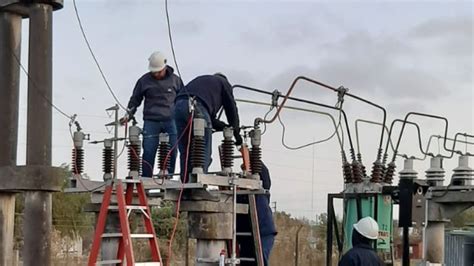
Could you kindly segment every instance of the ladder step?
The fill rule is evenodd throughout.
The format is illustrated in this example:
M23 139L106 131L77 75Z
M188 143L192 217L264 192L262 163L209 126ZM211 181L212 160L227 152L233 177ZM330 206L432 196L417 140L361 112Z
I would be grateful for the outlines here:
M148 208L145 206L129 205L127 205L126 208L128 210L145 210ZM112 206L109 206L108 210L117 210L118 208L118 206L116 205Z
M239 236L252 236L252 233L250 232L237 232L236 235Z
M122 181L124 183L141 183L141 180L137 179L120 179L120 181Z
M135 266L161 266L161 263L159 262L137 262L139 263L134 263Z
M97 260L96 265L102 265L113 264L117 264L123 262L120 260L105 260L103 261L98 261Z
M104 233L103 235L102 233L102 238L118 238L123 236L122 233ZM152 235L154 234L131 234L131 238L145 238L147 239L155 237Z
M255 258L239 258L240 261L252 262L255 261Z

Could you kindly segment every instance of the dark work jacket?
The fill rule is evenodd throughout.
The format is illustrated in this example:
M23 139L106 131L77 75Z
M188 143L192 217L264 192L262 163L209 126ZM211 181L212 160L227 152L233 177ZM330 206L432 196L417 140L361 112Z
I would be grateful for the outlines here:
M277 233L275 225L273 219L272 211L270 207L270 193L265 195L256 195L256 205L258 216L260 232L261 236L276 235ZM263 164L262 172L260 174L264 189L269 191L271 187L271 180L270 176L269 171L265 164Z
M272 211L270 207L270 194L256 194L255 197L258 220L259 226L260 236L263 237L278 234L273 220L273 216ZM240 232L251 232L252 229L247 216L239 215L237 217L237 230ZM263 166L261 176L262 184L263 188L269 191L271 186L271 181L268 169L264 164ZM244 196L237 196L237 203L248 204L248 197Z
M341 266L383 266L385 265L372 248L371 241L367 239L362 236L354 229L353 230L352 239L352 243L353 247L347 252L344 255L338 265Z
M239 128L239 119L238 112L231 86L227 80L217 75L204 75L195 78L186 85L185 88L178 93L178 98L189 96L196 96L207 109L212 120L214 121L220 108L223 107L230 126L234 129L234 134Z
M175 99L178 92L182 89L183 85L181 78L172 73L175 71L171 67L167 66L166 75L162 80L158 80L153 77L151 71L145 74L137 81L132 95L128 104L128 108L133 116L143 100L145 98L143 113L143 120L162 121L168 121L172 119Z

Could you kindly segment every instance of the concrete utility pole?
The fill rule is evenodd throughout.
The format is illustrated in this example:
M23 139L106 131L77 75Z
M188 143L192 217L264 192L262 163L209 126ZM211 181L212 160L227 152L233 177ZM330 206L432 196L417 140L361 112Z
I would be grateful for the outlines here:
M26 191L25 200L24 229L24 265L51 265L50 238L52 226L51 215L51 192L61 190L61 169L51 167L51 148L52 108L50 104L52 97L52 11L62 8L63 0L0 0L0 74L0 122L3 126L0 131L0 265L12 265L13 251L13 236L15 196L15 192ZM16 159L19 98L19 81L21 41L21 19L30 17L30 29L28 95L27 154L27 166L16 166Z
M44 98L52 99L52 7L47 4L31 4L30 9L29 64L28 100L27 123L27 165L38 165L51 166L52 107ZM23 259L26 265L32 265L41 260L41 265L51 265L50 257L52 221L52 196L50 192L40 191L27 191L25 197L24 224L24 246L25 250ZM40 247L37 243L44 243Z
M4 125L0 132L0 167L7 166L15 166L17 157L18 114L19 96L19 72L20 68L14 57L20 58L21 26L21 16L17 14L0 9L0 112L0 124ZM0 190L0 265L12 265L13 251L14 222L15 194L13 191L6 191Z

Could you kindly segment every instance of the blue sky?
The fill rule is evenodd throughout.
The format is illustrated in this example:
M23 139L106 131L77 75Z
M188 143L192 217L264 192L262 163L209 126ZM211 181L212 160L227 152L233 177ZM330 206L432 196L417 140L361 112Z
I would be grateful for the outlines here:
M185 84L197 75L219 71L227 74L231 82L285 92L292 80L298 75L305 75L337 86L344 85L353 93L366 97L388 108L390 119L401 118L409 111L419 111L445 115L451 120L450 132L473 132L473 3L469 1L182 1L169 1L169 8L178 63ZM93 48L112 86L122 103L126 104L136 81L146 70L148 55L155 50L164 51L173 67L163 1L85 1L77 0L78 9ZM68 113L77 113L85 131L90 133L95 140L110 136L102 125L110 121L103 110L114 104L90 56L80 33L71 1L65 1L64 9L54 13L54 102ZM312 190L312 148L295 151L285 150L280 143L281 127L272 123L263 141L264 158L273 173L272 199L278 201L278 208L299 216L313 217L313 213L326 211L326 193L342 191L339 151L335 139L315 147L314 186ZM326 117L287 111L281 115L288 127L287 142L296 145L323 138L333 133ZM54 113L53 160L56 165L69 161L71 145L66 119ZM316 100L333 105L337 98L326 90L301 84L295 91L295 96ZM364 155L368 168L375 157L378 128L364 127L361 131ZM86 173L94 179L100 179L100 146L86 145ZM348 99L345 104L351 121L357 118L380 119L380 113L369 107ZM256 116L262 116L267 109L240 103L239 108L243 123L250 124ZM433 133L442 133L441 124L435 121L414 119L422 124L425 137ZM22 61L27 65L27 51L28 23L24 20ZM409 154L417 154L414 143L408 135L400 150ZM20 128L19 163L24 163L25 130ZM270 99L259 95L236 91L236 97L265 101ZM22 101L21 126L25 124L25 97ZM416 166L421 174L429 166L424 161ZM22 76L22 96L26 96L26 78ZM457 164L453 161L446 164L448 172ZM122 157L121 173L126 174L125 162ZM313 210L311 206L311 190L314 194Z

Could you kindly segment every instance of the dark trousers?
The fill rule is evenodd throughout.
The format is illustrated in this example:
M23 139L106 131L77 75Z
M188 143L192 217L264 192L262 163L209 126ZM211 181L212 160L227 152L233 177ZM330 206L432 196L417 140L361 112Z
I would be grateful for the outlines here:
M143 139L143 151L142 174L143 177L151 177L153 173L154 164L159 143L159 133L168 133L171 147L175 145L177 136L176 125L174 120L164 121L160 121L144 120ZM174 149L169 156L170 164L168 171L171 175L175 170L175 165L177 153L177 149Z
M176 99L175 108L175 119L177 131L177 135L179 136L183 135L179 141L178 146L180 153L180 158L181 180L185 180L184 177L184 173L187 163L187 173L188 177L192 171L190 161L191 156L190 151L187 151L188 145L188 141L189 131L185 130L188 124L190 116L189 107L189 101L186 97ZM194 118L203 118L206 122L205 134L204 138L205 148L205 158L204 173L207 173L209 167L212 161L211 157L212 151L212 121L208 111L198 100L195 105L195 109ZM188 157L188 161L186 163L186 156Z
M262 249L263 253L264 261L264 265L267 266L269 265L270 255L274 244L275 236L274 234L270 234L272 235L261 236Z

